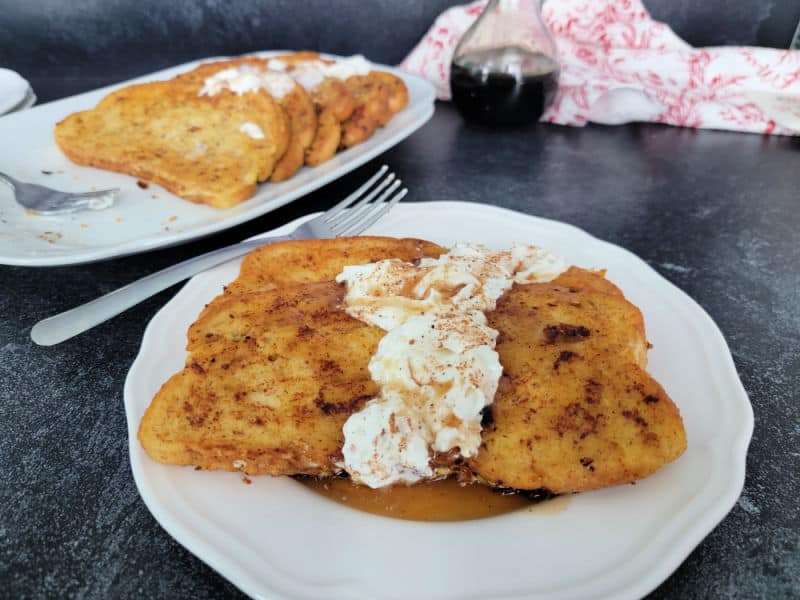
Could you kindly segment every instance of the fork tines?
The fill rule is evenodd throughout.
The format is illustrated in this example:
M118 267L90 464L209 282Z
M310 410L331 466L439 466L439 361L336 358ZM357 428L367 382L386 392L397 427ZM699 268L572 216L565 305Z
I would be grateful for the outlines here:
M350 235L365 229L374 223L384 215L409 192L406 188L398 190L402 182L389 170L387 165L383 165L372 177L354 192L330 210L331 215L326 221L337 237Z

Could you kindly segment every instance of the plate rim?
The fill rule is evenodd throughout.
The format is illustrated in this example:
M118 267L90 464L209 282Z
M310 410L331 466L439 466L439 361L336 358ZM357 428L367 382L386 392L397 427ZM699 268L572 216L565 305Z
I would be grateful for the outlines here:
M370 61L375 67L389 72L420 88L424 94L417 105L407 107L410 122L384 140L371 146L360 145L339 154L344 155L350 150L359 150L357 154L332 171L321 175L294 190L250 208L237 215L169 236L150 237L143 240L135 239L120 244L84 249L66 249L62 254L35 256L18 256L11 254L0 254L0 264L11 266L36 267L68 266L102 261L174 246L221 232L269 213L309 194L336 180L381 155L412 135L432 118L435 110L435 88L430 82L416 75L402 71L395 67ZM172 66L121 82L40 104L26 110L36 110L59 102L73 100L101 92L109 92L133 84L155 80L166 73L178 70L186 70L203 63L234 58L230 56L215 56L195 60ZM263 50L240 55L245 56L253 55L267 57L293 51L285 50ZM319 53L325 58L337 59L347 57L326 53ZM12 115L20 111L15 110L0 117Z
M732 442L727 449L729 461L736 471L717 483L715 496L709 499L710 506L702 505L702 518L677 524L664 542L669 542L666 551L643 572L636 572L634 581L627 588L610 590L605 596L611 598L634 598L643 596L652 591L672 574L705 537L719 524L735 505L743 489L746 471L746 457L754 426L752 404L737 372L730 349L722 332L704 308L640 257L623 247L601 239L571 224L491 205L456 201L436 201L402 204L397 207L404 211L425 211L439 209L469 211L530 220L544 226L557 228L584 236L644 268L646 272L668 286L685 307L703 320L712 337L706 341L725 351L717 354L720 366L724 367L725 380L732 391L729 402L739 405L738 419L731 427L730 438ZM164 530L196 556L250 597L262 597L263 586L252 581L250 576L237 567L235 560L222 556L217 549L198 542L181 521L160 505L154 491L139 467L138 426L134 406L133 389L136 370L141 367L147 345L154 336L159 319L164 319L175 299L191 292L190 284L199 285L206 273L194 277L173 296L152 318L145 329L139 349L125 379L124 399L129 438L129 453L132 471L137 488L145 504ZM301 217L274 230L254 236L259 237L283 233L319 213ZM625 572L625 565L616 565L610 574ZM272 597L284 597L277 589L268 589ZM502 597L530 597L525 594Z

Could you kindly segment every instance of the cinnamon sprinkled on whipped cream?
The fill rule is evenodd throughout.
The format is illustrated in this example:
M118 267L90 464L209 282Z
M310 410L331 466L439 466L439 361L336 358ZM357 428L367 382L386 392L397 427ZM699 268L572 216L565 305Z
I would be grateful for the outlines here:
M422 259L418 266L393 259L345 268L335 280L346 283L345 311L353 317L387 331L369 365L370 374L381 390L378 396L369 401L362 410L350 416L344 426L344 466L354 481L376 488L399 483L409 484L435 476L430 463L431 451L442 453L456 449L463 457L475 456L481 443L481 410L492 403L503 368L494 349L498 332L488 326L485 313L495 309L497 299L515 283L550 282L567 268L562 259L534 246L516 245L505 251L492 251L480 245L459 244L437 259Z

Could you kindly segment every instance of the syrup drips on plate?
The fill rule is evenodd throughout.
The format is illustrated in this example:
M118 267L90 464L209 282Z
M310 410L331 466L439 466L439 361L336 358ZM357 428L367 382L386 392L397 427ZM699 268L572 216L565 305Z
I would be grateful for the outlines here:
M514 494L503 495L486 486L475 484L462 486L454 479L424 482L409 486L400 485L376 489L355 485L347 478L298 478L299 482L311 490L338 503L372 514L400 519L433 522L471 520L495 516L517 511L524 511L539 514L557 514L565 510L569 502L569 496L559 496L545 500L532 500L524 496Z

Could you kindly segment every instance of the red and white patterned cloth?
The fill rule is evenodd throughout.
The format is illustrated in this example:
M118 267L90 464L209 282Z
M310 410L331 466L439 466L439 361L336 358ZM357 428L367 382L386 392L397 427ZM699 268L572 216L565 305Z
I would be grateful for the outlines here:
M591 122L614 124L635 121L650 121L679 126L800 135L800 52L754 47L722 47L692 48L664 24L652 19L640 0L551 0L543 6L543 17L557 44L561 69L559 85L553 104L542 117L542 121L578 126ZM435 84L439 99L450 99L449 68L454 50L460 38L481 12L486 2L479 1L449 9L440 15L426 35L399 67L405 71L423 76Z

